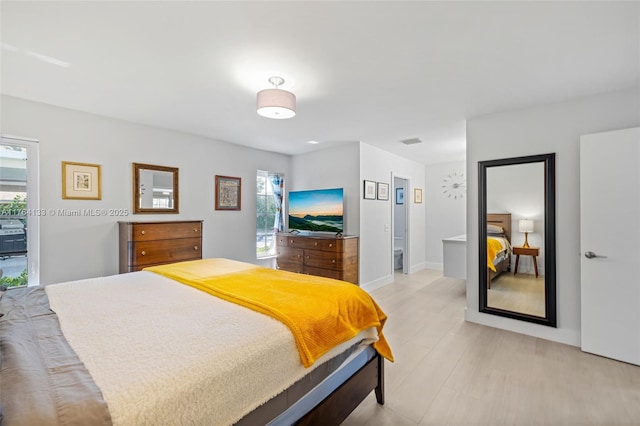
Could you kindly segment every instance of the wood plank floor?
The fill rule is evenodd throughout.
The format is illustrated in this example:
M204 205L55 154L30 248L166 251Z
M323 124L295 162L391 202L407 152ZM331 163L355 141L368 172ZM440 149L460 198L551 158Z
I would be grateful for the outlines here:
M534 274L522 274L514 275L513 273L505 271L492 281L491 288L487 290L488 302L488 306L527 314L541 317L545 317L545 298L544 291L545 278L541 275L536 278Z
M640 367L581 352L578 348L464 321L465 281L442 277L440 271L425 270L408 276L396 275L396 283L371 291L389 318L384 332L394 351L395 363L386 363L386 404L379 407L372 393L345 421L343 425L589 425L640 425Z

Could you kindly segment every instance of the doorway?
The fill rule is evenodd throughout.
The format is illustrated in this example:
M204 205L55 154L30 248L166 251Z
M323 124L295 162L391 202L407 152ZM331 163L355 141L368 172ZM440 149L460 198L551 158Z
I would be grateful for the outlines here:
M410 266L409 261L409 217L408 200L407 196L409 189L409 183L408 179L394 175L393 180L393 224L392 228L393 242L392 246L393 272L408 274Z

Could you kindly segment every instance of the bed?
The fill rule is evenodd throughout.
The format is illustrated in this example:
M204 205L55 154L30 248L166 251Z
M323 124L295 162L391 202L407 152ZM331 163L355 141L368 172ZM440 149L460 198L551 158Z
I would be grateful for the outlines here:
M498 277L504 272L509 272L511 264L511 213L494 213L492 214L487 214L487 288L491 288L491 282Z
M0 301L0 347L2 351L2 390L4 425L54 424L111 425L172 424L240 425L271 424L339 424L374 389L378 403L384 403L384 358L393 359L381 329L387 318L370 296L354 284L270 269L224 259L206 259L156 267L139 272L52 285L9 290ZM303 318L290 316L296 310L303 311ZM321 315L307 317L309 310Z

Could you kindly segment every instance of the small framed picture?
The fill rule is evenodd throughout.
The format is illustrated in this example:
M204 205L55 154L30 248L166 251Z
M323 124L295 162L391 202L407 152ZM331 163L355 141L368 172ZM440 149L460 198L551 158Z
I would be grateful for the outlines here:
M376 182L372 181L364 180L364 199L376 199Z
M101 166L96 164L68 162L62 161L62 199L101 200Z
M380 200L389 200L389 184L385 183L380 183L379 181L377 184L377 199Z
M396 188L395 193L395 203L400 205L403 204L404 204L404 188Z
M241 210L241 178L225 176L221 176L215 175L215 210Z
M422 189L416 188L414 190L414 203L419 204L421 204L423 199Z

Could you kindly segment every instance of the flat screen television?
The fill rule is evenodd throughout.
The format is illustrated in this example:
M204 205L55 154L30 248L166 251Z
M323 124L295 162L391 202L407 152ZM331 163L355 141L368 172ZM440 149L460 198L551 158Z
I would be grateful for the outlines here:
M332 189L327 189L296 191L288 192L289 229L306 232L324 232L343 233L343 211L344 205L343 188L334 188Z

